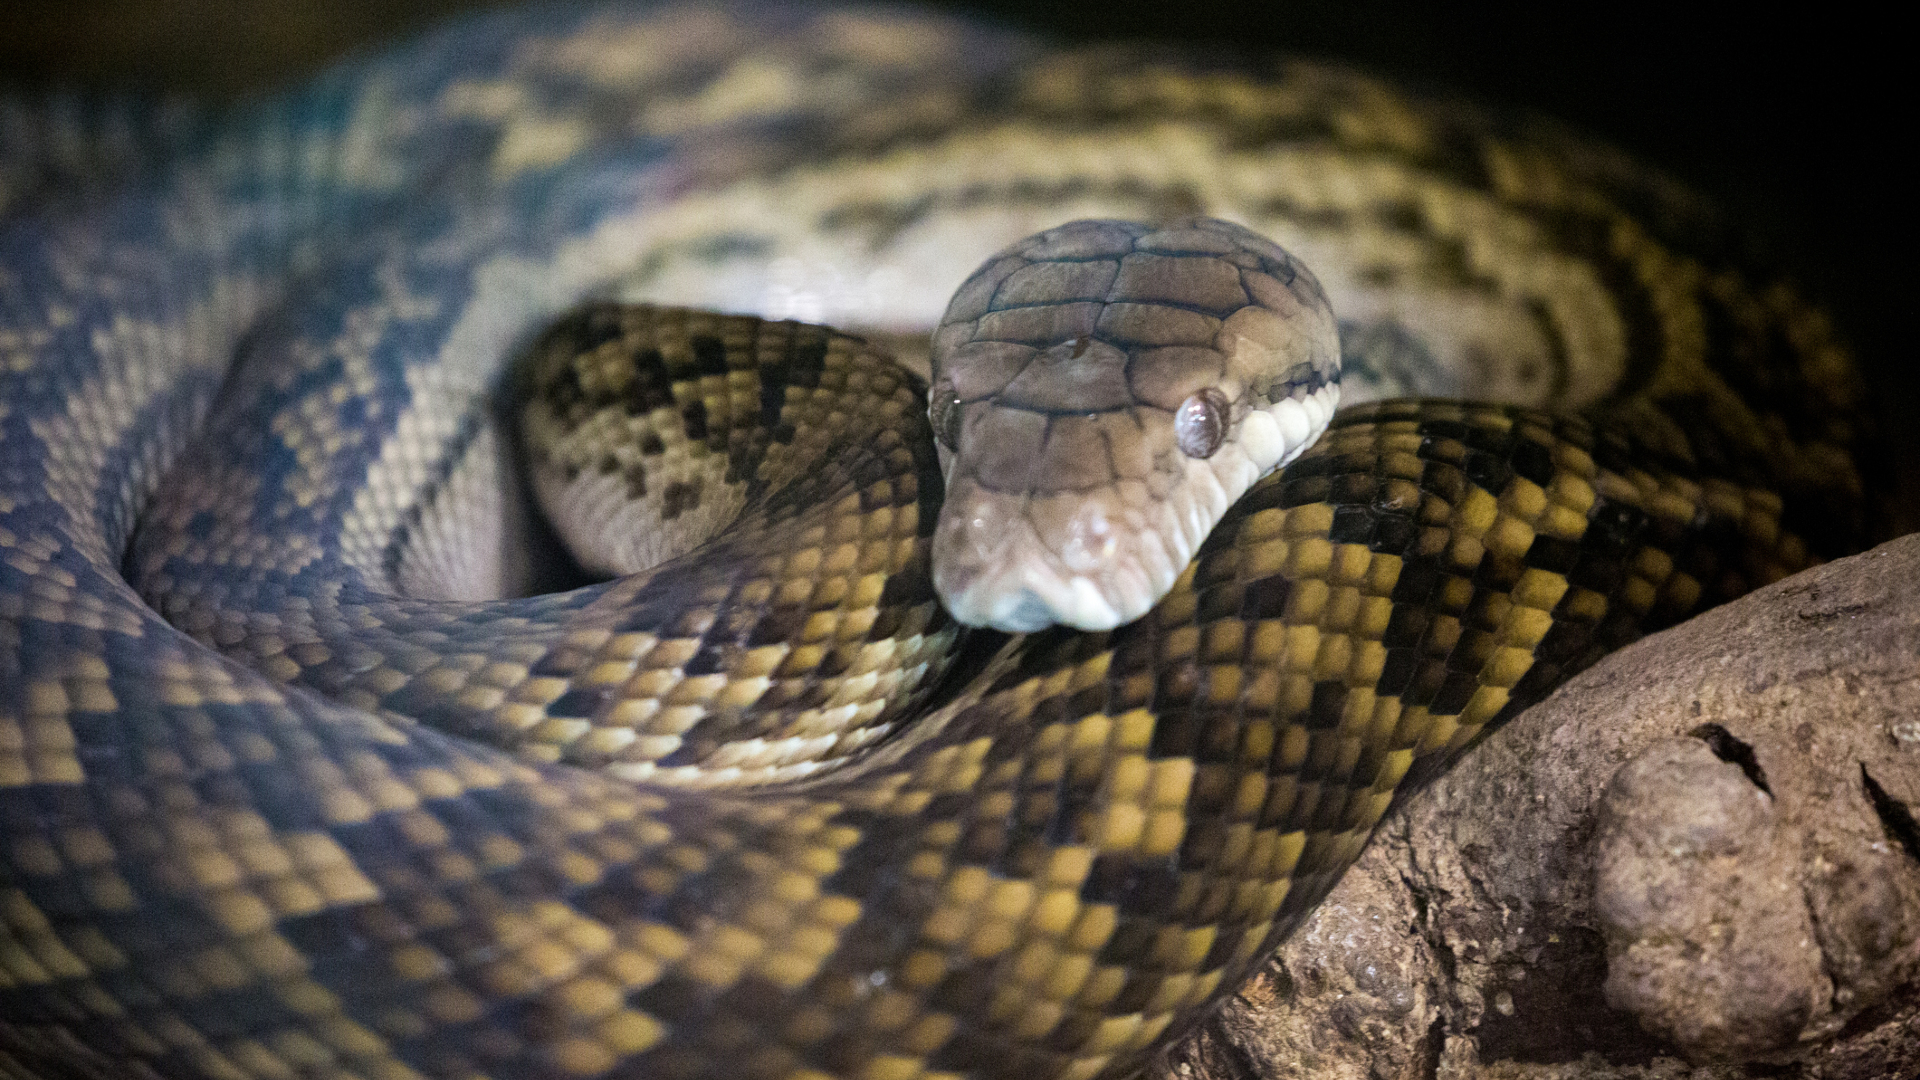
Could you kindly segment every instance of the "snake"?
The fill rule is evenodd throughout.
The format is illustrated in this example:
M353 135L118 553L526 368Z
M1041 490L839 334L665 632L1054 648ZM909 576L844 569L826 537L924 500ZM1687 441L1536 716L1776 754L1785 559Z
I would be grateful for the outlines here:
M1853 362L1826 314L1749 256L1713 209L1661 174L1559 127L1306 60L1205 56L1150 44L1061 47L987 24L906 9L603 3L492 12L343 63L294 90L217 113L163 106L5 106L0 166L0 1074L48 1078L846 1078L1131 1076L1237 986L1328 892L1398 794L1619 644L1865 543L1877 468ZM608 525L613 537L585 554L556 550ZM556 491L581 509L530 512Z

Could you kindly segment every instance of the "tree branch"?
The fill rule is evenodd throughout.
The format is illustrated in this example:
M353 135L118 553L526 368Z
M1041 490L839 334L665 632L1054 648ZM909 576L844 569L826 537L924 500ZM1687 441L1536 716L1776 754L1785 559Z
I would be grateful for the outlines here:
M1394 811L1333 895L1255 981L1161 1063L1158 1075L1186 1080L1310 1077L1340 1080L1724 1078L1754 1075L1741 1063L1765 1063L1767 1077L1846 1080L1920 1075L1920 644L1920 534L1794 577L1618 652L1488 739L1447 775Z

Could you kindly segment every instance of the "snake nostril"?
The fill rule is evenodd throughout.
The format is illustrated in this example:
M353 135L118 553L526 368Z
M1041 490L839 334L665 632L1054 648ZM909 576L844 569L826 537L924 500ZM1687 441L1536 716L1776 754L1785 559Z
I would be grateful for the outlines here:
M1091 501L1072 517L1067 524L1067 531L1060 549L1060 559L1073 573L1084 574L1099 570L1111 560L1118 548L1117 531L1099 501Z
M956 558L934 558L933 563L933 576L936 588L943 598L953 598L965 595L979 578L981 571L980 565L968 560Z

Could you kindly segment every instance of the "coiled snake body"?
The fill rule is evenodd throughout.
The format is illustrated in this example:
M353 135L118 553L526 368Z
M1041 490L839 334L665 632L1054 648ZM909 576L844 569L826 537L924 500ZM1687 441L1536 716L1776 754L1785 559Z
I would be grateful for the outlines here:
M355 64L217 126L156 117L85 131L57 118L7 126L0 259L0 1073L66 1077L1125 1076L1255 965L1337 879L1399 787L1619 642L1863 541L1853 370L1817 311L1719 254L1703 211L1656 178L1549 128L1406 98L1367 78L1304 63L1240 70L1139 49L1056 52L1000 32L913 13L617 7L492 15ZM941 482L919 382L855 339L788 324L577 303L632 298L847 325L887 341L932 324L953 286L986 255L1025 234L1086 216L1161 221L1224 216L1275 238L1317 275L1341 320L1345 400L1432 393L1347 409L1308 455L1242 497L1155 608L1111 633L973 637L964 672L927 563ZM671 520L740 518L727 539L654 573L547 593L513 569L520 537L497 405L527 384L574 421L623 427L639 449L550 459L557 481L624 493ZM509 385L502 365L533 345L533 383Z

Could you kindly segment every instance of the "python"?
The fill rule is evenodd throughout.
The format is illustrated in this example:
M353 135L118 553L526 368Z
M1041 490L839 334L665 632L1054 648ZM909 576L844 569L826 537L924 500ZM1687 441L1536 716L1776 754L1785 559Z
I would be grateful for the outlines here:
M109 176L74 185L51 160L12 194L0 230L0 1054L48 1076L689 1077L1124 1076L1206 1012L1332 887L1406 777L1432 769L1611 646L1863 542L1866 517L1853 368L1817 313L1776 280L1688 252L1691 206L1577 140L1305 62L1238 70L1150 49L1059 50L988 27L905 11L604 5L486 15L344 67L139 158L100 154ZM924 342L961 282L994 253L1077 219L1147 223L1085 267L1166 254L1146 238L1200 215L1273 240L1261 280L1316 283L1339 327L1341 411L1313 446L1235 501L1147 610L1009 638L961 630L936 591L942 456L987 415L941 353L897 363L874 345ZM585 443L545 454L553 485L620 497L583 516L664 518L654 569L538 592L511 451L521 397ZM981 303L954 297L966 340L1096 359L1103 393L1149 349L1197 348L1174 331L1229 319L1185 276L1133 295L1054 274L1045 301L1166 309L1110 340L1039 342L1012 332L1011 269ZM1054 438L1127 455L1094 407L1056 401L1063 380L1026 388L1000 458ZM1244 415L1220 382L1127 383L1196 451ZM1306 387L1254 453L1173 451L1200 463L1287 457L1293 424L1331 404L1328 348L1305 346ZM1064 563L1099 552L1119 512L1081 521ZM1031 630L1044 589L1034 585L986 620ZM696 549L695 524L733 526Z

